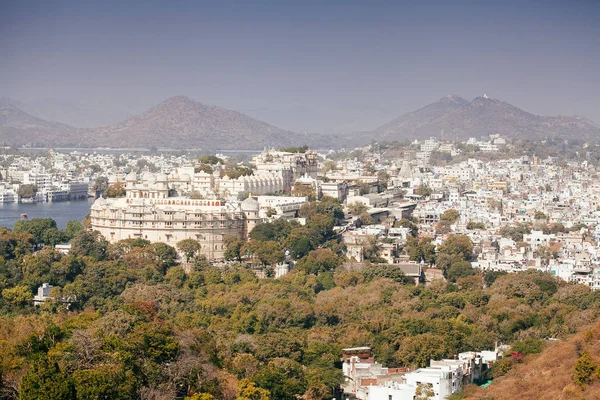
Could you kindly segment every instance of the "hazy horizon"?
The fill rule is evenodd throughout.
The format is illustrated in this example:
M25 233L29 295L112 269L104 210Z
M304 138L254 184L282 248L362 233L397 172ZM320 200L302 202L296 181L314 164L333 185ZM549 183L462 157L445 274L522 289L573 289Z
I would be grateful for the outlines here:
M600 1L459 2L434 1L415 3L332 1L327 3L310 1L294 2L257 1L253 3L181 1L171 5L153 1L130 5L112 1L95 4L65 1L53 2L19 1L5 5L0 20L0 50L4 56L0 68L0 95L20 101L43 118L53 113L89 126L115 122L147 109L172 96L184 95L200 102L233 109L287 130L331 133L374 128L406 112L413 111L448 94L456 94L469 100L484 93L539 115L581 115L600 124Z

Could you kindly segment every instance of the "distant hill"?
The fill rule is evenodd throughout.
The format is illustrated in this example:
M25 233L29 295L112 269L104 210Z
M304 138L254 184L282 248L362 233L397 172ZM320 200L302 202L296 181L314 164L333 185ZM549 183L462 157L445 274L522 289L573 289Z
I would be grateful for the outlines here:
M141 114L114 125L86 130L86 134L92 143L100 146L110 143L112 147L143 147L190 148L230 149L243 148L260 148L266 146L283 146L292 143L297 135L234 111L215 106L202 104L184 96L170 98Z
M48 146L54 144L75 145L85 143L78 134L78 130L74 127L56 122L50 122L26 113L4 99L0 101L0 141L15 146L22 146L28 144L39 146Z
M300 134L284 130L237 112L216 106L203 104L183 96L176 96L168 99L143 113L116 124L96 128L80 129L67 125L43 120L26 113L6 101L0 102L0 140L16 146L30 145L55 147L68 146L89 148L98 147L125 148L147 148L204 149L208 150L221 149L260 149L266 146L278 147L307 144L312 147L335 146L334 138L317 135Z
M403 115L370 132L357 135L367 141L374 139L380 141L386 141L420 139L443 136L448 139L461 139L486 137L493 133L516 139L525 139L538 140L546 138L556 138L594 140L600 139L600 126L595 123L584 118L563 116L553 117L540 116L529 113L519 108L502 101L483 96L470 101L454 95L450 95L443 98L418 110Z
M78 103L59 99L49 98L38 99L27 101L21 101L5 98L8 102L23 111L29 114L45 120L59 122L80 128L89 128L116 123L130 117L133 114L124 108L104 104L92 108Z

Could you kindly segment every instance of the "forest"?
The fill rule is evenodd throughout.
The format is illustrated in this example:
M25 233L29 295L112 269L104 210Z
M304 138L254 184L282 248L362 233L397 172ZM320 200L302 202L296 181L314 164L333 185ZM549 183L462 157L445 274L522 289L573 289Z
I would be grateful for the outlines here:
M332 399L343 378L340 361L342 347L371 346L378 362L388 366L423 367L433 358L451 357L459 352L493 349L496 343L507 344L524 357L543 351L550 339L564 339L595 322L600 314L600 294L580 285L567 284L546 273L532 271L515 274L479 273L464 267L473 254L469 239L456 234L436 249L427 238L411 238L405 249L410 258L438 264L448 278L417 286L392 265L379 265L376 255L360 269L346 267L341 244L332 230L341 208L333 201L307 204L302 211L309 222L304 226L284 221L260 224L251 232L249 241L229 238L226 264L210 264L191 243L180 243L175 247L134 238L110 244L100 235L74 221L61 231L51 219L20 220L12 230L0 229L0 399L238 399ZM296 262L296 268L277 280L268 271L271 265L283 258L285 249ZM41 283L53 284L52 298L34 307L33 297ZM520 361L508 357L492 369L494 379L508 374ZM68 241L72 244L69 254L58 253L51 244ZM259 279L248 265L264 265L266 278Z

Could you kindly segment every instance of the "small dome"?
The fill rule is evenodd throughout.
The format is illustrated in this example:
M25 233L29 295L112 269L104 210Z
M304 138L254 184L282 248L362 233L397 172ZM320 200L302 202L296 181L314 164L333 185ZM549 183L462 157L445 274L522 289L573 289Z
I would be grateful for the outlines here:
M246 198L241 204L242 211L258 211L259 209L259 204L254 198L250 197Z
M156 176L153 174L149 172L144 172L144 173L142 176L142 180L147 182L152 183L156 181Z
M190 175L186 173L182 173L184 174L181 174L180 179L182 181L190 181L191 179Z
M126 180L127 181L133 181L133 182L137 181L137 176L135 172L131 172L127 175Z
M104 197L99 197L101 198L96 199L94 203L92 205L91 209L98 210L104 209L107 203L106 199L102 198Z
M167 175L163 173L160 173L156 175L156 181L159 182L164 182L168 181Z

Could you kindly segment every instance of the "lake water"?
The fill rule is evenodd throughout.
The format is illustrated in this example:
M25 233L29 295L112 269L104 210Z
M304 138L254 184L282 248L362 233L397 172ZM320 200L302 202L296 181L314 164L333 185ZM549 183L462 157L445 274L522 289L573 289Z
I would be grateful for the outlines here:
M56 221L59 229L64 229L69 220L76 220L81 221L89 212L94 199L60 202L46 202L26 204L13 203L5 204L0 204L0 227L7 227L12 229L16 221L20 219L20 214L26 213L29 219L36 218L51 218Z

